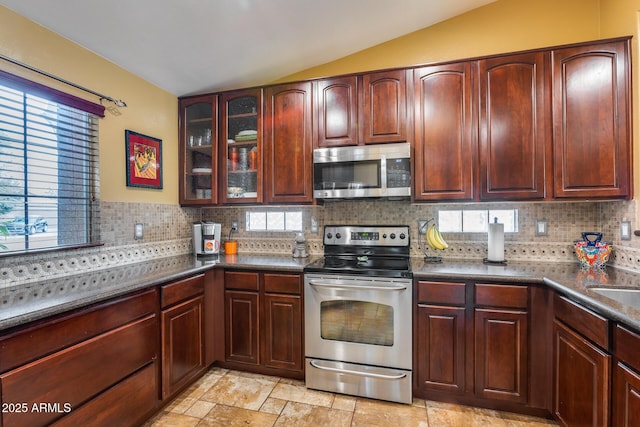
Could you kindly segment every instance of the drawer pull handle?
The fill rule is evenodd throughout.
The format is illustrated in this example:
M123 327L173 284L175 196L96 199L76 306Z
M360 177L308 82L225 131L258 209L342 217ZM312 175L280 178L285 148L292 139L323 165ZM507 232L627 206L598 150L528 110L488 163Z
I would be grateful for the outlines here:
M349 374L361 376L370 377L388 380L396 380L404 378L407 376L406 373L402 373L395 375L388 375L365 372L347 369L342 369L325 366L320 365L320 363L316 361L310 361L310 364L317 369L346 374Z

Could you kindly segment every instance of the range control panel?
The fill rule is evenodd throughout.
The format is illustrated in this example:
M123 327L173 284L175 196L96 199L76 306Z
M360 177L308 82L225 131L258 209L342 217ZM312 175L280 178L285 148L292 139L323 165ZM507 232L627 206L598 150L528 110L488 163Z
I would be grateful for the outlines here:
M324 227L324 245L384 246L409 246L409 226L359 226L332 225Z

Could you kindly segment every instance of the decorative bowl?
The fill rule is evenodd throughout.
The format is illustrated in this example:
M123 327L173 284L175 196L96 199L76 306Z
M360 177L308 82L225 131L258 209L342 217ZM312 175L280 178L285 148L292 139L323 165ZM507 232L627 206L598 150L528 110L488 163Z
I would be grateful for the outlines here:
M575 241L575 251L582 268L605 268L608 261L612 250L612 244L600 241L594 242L587 240Z

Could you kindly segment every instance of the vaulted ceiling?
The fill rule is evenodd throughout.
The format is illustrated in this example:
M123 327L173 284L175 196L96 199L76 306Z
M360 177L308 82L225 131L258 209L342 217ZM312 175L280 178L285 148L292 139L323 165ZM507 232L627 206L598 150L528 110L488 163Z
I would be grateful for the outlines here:
M79 1L75 0L0 0L0 4L82 46L165 90L178 96L264 83L334 60L429 26L489 3L496 0L153 0Z

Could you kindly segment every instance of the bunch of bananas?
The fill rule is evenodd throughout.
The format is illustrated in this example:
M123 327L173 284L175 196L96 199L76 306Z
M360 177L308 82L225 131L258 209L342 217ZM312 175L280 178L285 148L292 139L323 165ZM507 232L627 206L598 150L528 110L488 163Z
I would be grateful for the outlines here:
M426 234L426 240L430 247L434 249L438 249L442 250L447 249L449 245L443 238L436 225L437 224L431 224L428 228Z

